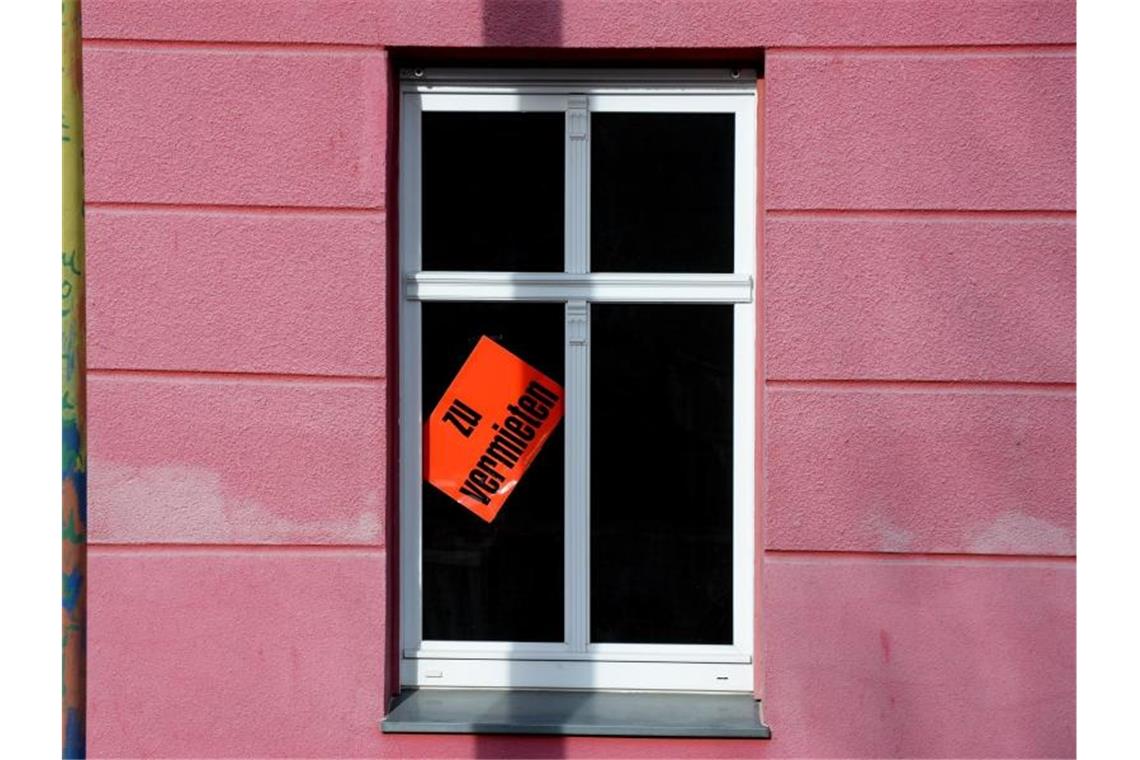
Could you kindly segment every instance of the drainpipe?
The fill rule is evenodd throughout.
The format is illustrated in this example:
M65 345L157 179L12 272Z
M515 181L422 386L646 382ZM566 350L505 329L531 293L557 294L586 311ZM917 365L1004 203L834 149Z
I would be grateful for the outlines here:
M86 548L86 451L84 361L84 251L80 1L64 0L62 34L63 91L62 96L63 211L62 228L62 422L63 456L62 467L63 629L62 669L63 673L62 712L63 758L85 758Z

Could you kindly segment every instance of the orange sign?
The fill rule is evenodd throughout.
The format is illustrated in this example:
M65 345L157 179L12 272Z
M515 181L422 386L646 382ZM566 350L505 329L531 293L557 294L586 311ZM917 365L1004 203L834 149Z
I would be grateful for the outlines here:
M426 422L424 432L424 471L426 480L488 523L494 519L563 415L563 387L486 336L482 336Z

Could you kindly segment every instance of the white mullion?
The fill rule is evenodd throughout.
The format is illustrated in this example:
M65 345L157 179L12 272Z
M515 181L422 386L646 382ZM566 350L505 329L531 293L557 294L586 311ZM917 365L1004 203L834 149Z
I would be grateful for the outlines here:
M753 297L753 280L750 274L722 273L566 273L431 271L408 276L404 287L406 298L416 300L517 301L554 301L585 300L590 302L649 303L750 303Z
M565 491L566 525L565 533L566 623L567 642L571 652L586 652L588 644L589 620L589 462L590 368L589 338L590 332L590 304L581 300L566 302L566 378L564 419L565 431Z
M764 381L755 377L756 358L755 354L757 310L754 298L750 302L733 305L734 325L733 406L734 410L733 447L733 644L739 649L751 652L754 646L755 522L755 383ZM735 115L734 236L734 272L753 277L757 266L756 233L756 197L757 165L756 102L752 97L738 101Z
M567 99L565 166L565 272L569 274L583 274L589 272L589 248L588 244L589 226L589 120L588 101L585 96L574 96Z
M570 652L565 644L557 643L542 644L536 643L453 641L427 641L417 650L404 650L403 657L410 659L504 659L621 662L665 662L748 663L752 657L729 646L705 645L591 645L586 652Z
M566 376L564 425L565 435L565 525L564 576L565 590L564 613L565 639L571 652L585 652L588 641L588 598L589 566L588 562L589 446L589 303L583 299L570 299L565 305L565 368ZM565 273L582 274L589 272L589 121L588 102L586 96L571 96L567 101L565 155Z
M401 678L404 683L433 687L521 689L549 689L647 691L750 692L753 688L753 667L751 663L726 663L690 662L686 660L617 662L531 660L523 668L504 659L449 659L441 658L419 659L407 658L401 662Z
M401 446L400 469L400 556L402 649L417 649L422 640L421 499L422 495L421 416L421 303L401 297L399 311L401 340L399 353L400 387L399 436ZM421 267L421 113L422 97L418 94L404 94L403 101L402 175L399 203L400 225L400 274L419 272Z

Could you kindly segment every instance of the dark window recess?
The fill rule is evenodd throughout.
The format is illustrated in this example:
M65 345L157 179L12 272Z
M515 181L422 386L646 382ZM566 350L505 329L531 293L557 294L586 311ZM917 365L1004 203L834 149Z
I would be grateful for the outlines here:
M563 641L564 434L560 423L494 521L489 525L428 483L423 483L422 551L423 561L423 638L431 640ZM487 335L561 384L564 377L563 305L559 304L427 303L422 305L423 365L423 415L428 416L482 335Z
M635 643L724 644L732 643L732 587L733 311L730 305L638 305L596 304L592 306L591 475L591 640L595 642Z
M591 270L601 272L733 272L734 203L734 114L642 113L605 113L591 115Z
M428 270L563 271L564 179L564 113L461 113L425 112L422 117L422 269Z

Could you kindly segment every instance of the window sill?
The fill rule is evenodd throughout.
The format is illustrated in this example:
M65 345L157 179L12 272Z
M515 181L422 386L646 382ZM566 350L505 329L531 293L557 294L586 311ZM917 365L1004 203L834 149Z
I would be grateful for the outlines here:
M406 689L394 701L380 728L386 733L462 733L647 737L770 738L770 729L760 721L758 702L749 694L718 694L448 689Z

